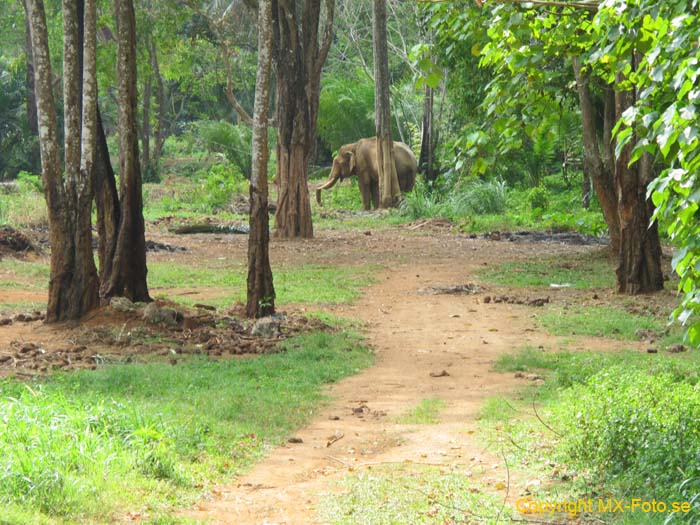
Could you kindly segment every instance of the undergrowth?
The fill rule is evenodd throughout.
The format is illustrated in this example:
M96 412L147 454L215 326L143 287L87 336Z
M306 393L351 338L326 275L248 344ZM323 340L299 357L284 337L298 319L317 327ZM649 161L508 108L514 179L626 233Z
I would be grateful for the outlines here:
M500 371L522 371L543 374L546 380L542 386L529 388L523 401L494 400L483 415L488 427L498 426L498 438L514 462L538 466L542 476L554 476L567 481L564 485L553 487L558 500L582 498L623 498L628 503L631 498L640 498L645 501L688 502L691 509L689 513L641 514L633 516L596 514L595 518L616 523L697 523L700 518L700 503L697 496L700 486L700 374L697 355L648 354L636 352L547 352L527 347L518 354L501 358L495 368ZM534 499L551 499L552 495L544 489Z

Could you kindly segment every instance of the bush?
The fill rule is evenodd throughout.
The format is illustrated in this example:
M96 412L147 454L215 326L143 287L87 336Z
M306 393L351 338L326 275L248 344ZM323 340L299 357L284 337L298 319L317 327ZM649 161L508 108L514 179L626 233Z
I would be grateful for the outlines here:
M549 202L549 193L546 188L540 186L532 188L528 193L527 196L527 201L530 207L533 211L538 210L544 211L548 208Z
M210 153L220 153L244 175L246 179L250 178L252 166L252 155L251 151L252 143L252 136L251 131L247 126L234 125L225 121L202 121L196 124L196 128L205 146Z
M196 202L200 203L200 211L215 213L224 209L229 205L233 196L240 193L244 193L246 185L243 176L232 166L228 165L216 164L209 169L196 194Z
M492 214L496 214L504 212L506 205L507 184L502 180L495 179L490 181L473 181L466 185L464 191L460 197L464 211L468 212L475 215Z
M696 425L700 418L700 386L691 379L670 370L656 370L653 374L645 370L631 370L627 367L617 366L597 373L584 383L568 389L555 409L555 418L570 429L561 446L574 462L597 469L602 476L634 492L646 489L648 479L654 480L654 494L668 499L681 498L680 487L683 480L700 477L700 434Z

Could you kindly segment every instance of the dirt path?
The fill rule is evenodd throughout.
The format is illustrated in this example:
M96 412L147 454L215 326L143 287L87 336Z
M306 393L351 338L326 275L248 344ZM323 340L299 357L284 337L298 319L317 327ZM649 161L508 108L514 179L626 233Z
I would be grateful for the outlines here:
M494 360L527 344L536 345L552 342L551 338L536 332L531 318L532 308L503 304L484 304L483 295L427 295L419 291L431 286L462 284L473 281L468 267L449 261L442 264L420 264L402 272L384 273L378 285L372 287L355 306L334 308L334 315L362 320L368 324L368 340L378 353L375 366L328 389L335 401L316 416L311 424L296 434L303 442L277 448L247 475L215 491L215 499L203 502L184 515L207 523L226 524L305 524L318 523L314 510L320 493L330 490L331 480L339 478L351 468L356 470L383 463L405 462L448 465L463 464L466 470L479 472L480 482L496 491L496 484L505 481L505 471L496 451L485 450L472 434L479 409L486 397L511 392L523 379L490 371ZM396 419L427 398L441 398L446 404L437 425L397 424ZM335 435L344 437L328 447L328 439ZM519 480L511 478L511 490L514 495Z

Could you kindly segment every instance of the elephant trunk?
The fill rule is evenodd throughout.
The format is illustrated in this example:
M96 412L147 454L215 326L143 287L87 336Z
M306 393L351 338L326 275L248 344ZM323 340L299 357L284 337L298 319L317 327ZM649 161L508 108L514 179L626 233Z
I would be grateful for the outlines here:
M340 177L339 176L340 171L334 166L331 172L331 175L328 181L327 181L316 189L316 200L319 206L323 206L321 199L321 191L332 188L336 183Z

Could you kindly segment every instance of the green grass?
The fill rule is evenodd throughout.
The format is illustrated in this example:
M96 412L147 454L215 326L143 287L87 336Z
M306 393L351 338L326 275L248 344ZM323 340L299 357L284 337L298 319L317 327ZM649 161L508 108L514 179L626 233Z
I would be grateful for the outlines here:
M278 303L323 304L335 304L351 302L360 296L361 289L373 282L372 272L376 269L370 266L354 267L306 265L292 268L282 268L275 271L273 277ZM158 290L158 294L185 304L200 302L202 300L168 294L167 289L192 287L197 288L217 288L217 296L205 301L216 306L229 306L235 302L244 300L246 291L246 270L240 266L230 268L194 267L172 263L151 263L149 267L149 286Z
M7 224L16 228L42 226L48 225L48 214L45 200L43 195L37 191L31 190L24 188L19 193L9 194L0 194L0 224Z
M353 334L313 333L287 341L284 353L253 358L212 361L202 358L183 359L176 367L163 363L115 365L97 371L55 375L43 381L24 384L10 379L0 382L0 512L2 523L27 524L112 523L116 512L146 512L166 523L169 509L190 503L212 484L241 472L310 418L325 399L320 387L371 364L371 354Z
M548 257L518 261L510 261L490 266L480 272L481 278L499 285L513 287L545 287L549 288L551 284L569 284L572 288L583 289L592 289L611 288L615 286L615 277L614 270L603 251L589 254L565 257Z
M536 317L540 324L553 335L562 336L572 335L605 337L623 340L639 340L640 336L634 333L638 330L645 330L663 338L662 343L667 345L681 342L682 336L680 328L674 325L672 331L667 335L667 323L663 320L650 315L643 315L631 313L614 306L574 306L564 307L552 304Z
M540 387L530 383L517 399L496 398L489 401L482 411L482 432L504 449L509 463L528 466L527 476L556 479L567 473L567 480L552 487L550 493L545 486L533 495L533 499L562 501L569 499L608 497L668 501L686 501L697 493L700 470L696 455L700 445L697 423L700 413L700 357L697 353L677 354L648 354L641 352L599 352L581 351L545 352L532 348L525 348L516 354L502 357L495 365L496 371L507 372L523 371L541 374L546 380ZM633 517L620 515L595 515L607 523L624 524L639 523L662 524L667 515L637 515ZM676 515L669 523L696 523L700 515L698 502L689 515ZM681 485L686 479L695 480L686 486Z
M321 521L334 525L410 525L460 523L495 524L502 504L502 495L485 494L468 475L458 469L427 467L415 465L385 466L347 476L337 484L339 490L325 495L318 512ZM511 523L509 517L510 511L507 505L498 523L502 524Z
M362 288L373 282L373 273L378 269L373 266L351 267L306 265L301 267L281 268L274 272L274 282L278 303L319 304L335 304L352 302L360 296ZM229 306L238 301L244 300L246 291L246 270L243 266L214 261L208 263L219 266L195 266L166 262L149 262L148 286L155 290L157 296L167 298L188 305L203 301L186 296L179 296L167 293L170 288L216 288L216 296L204 301L219 307ZM0 261L0 275L7 276L0 283L0 289L29 289L42 290L48 286L49 268L46 262L29 262L7 259ZM9 309L11 305L3 304L0 299L0 308Z
M422 399L419 404L404 415L396 419L399 423L410 424L436 424L439 420L439 412L444 409L445 405L444 401L438 398Z

